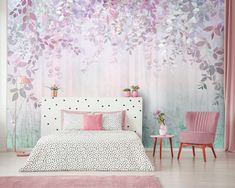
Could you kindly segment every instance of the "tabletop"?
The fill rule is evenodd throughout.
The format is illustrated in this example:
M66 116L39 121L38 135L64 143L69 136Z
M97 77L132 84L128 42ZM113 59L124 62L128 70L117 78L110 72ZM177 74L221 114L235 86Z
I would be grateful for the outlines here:
M152 138L170 138L174 137L174 135L151 135Z

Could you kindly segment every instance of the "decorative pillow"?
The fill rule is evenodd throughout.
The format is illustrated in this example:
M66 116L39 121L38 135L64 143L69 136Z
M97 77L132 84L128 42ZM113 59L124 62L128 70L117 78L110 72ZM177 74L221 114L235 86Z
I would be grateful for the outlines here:
M123 120L122 116L123 116L122 112L118 112L114 113L103 113L103 129L106 130L122 130L122 124Z
M102 114L100 113L96 114L83 114L84 124L84 129L82 130L102 130Z
M118 111L104 112L99 112L102 113L104 114L102 115L107 114L114 114L119 113L117 114L122 113L122 129L124 129L125 125L126 115L126 111L124 110L122 111Z
M85 112L71 111L61 110L61 126L63 130L67 130L76 129L81 130L83 128L83 124L85 123L83 123L84 119L83 121L83 115L88 112Z

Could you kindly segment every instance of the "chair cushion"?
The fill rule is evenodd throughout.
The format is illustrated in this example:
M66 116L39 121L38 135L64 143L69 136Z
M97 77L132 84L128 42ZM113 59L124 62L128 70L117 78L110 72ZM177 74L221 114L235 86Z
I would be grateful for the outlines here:
M214 140L214 134L210 133L202 132L182 131L184 132L180 132L180 142L182 143L199 144L213 144Z

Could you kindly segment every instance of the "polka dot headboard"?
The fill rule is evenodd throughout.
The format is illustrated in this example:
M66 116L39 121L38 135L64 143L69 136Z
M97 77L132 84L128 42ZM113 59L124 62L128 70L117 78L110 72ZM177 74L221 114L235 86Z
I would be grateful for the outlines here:
M131 130L135 132L142 138L142 115L143 105L142 98L138 97L132 98L134 97L124 98L125 97L117 98L88 98L80 97L76 98L72 97L46 97L42 99L41 123L41 136L45 136L53 133L57 131L61 130L61 110L81 111L94 112L104 112L126 110L126 123L125 130Z

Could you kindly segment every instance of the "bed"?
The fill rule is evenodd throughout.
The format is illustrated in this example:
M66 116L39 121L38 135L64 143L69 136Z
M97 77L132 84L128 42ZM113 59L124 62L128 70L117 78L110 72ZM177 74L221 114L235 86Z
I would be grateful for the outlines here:
M89 99L83 100L83 98L70 99L66 99L67 102L70 101L71 103L64 103L65 99L60 99L48 98L43 102L42 115L42 136L33 149L23 168L20 169L21 172L55 171L152 171L153 167L146 154L141 140L142 130L142 112L140 117L139 114L142 109L142 99L138 98L134 99L128 99L124 98L116 99L106 98L100 99ZM78 129L66 129L60 128L59 122L52 124L51 119L61 121L61 109L66 109L74 103L73 101L84 101L92 104L92 100L97 102L98 100L109 104L107 111L114 110L119 110L122 105L122 110L130 109L126 112L125 126L119 130L108 130L90 131ZM88 110L83 106L89 106L86 104L84 105L80 103L79 109ZM51 131L56 130L55 132L45 133L49 126ZM116 105L113 105L112 100L116 101ZM101 111L96 107L95 111ZM52 109L54 105L57 109ZM105 112L105 107L101 109ZM109 108L112 104L113 108ZM132 109L129 108L131 104ZM48 126L48 121L50 122Z

